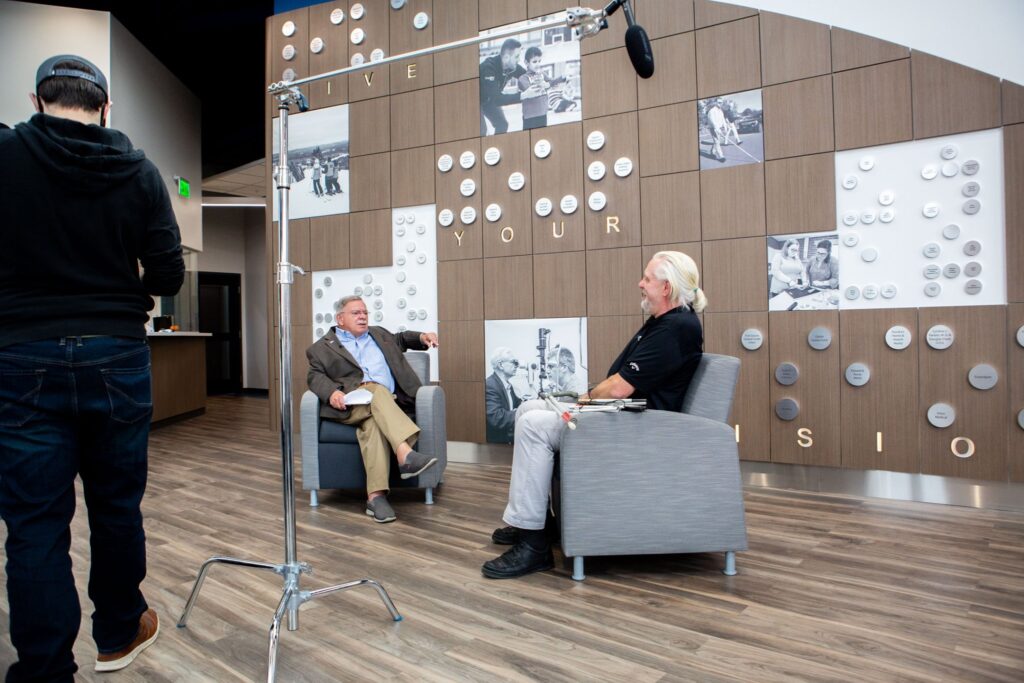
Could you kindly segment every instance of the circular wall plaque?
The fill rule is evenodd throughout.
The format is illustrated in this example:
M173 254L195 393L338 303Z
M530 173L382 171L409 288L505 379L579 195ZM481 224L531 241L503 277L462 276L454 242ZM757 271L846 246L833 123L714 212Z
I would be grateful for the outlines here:
M361 65L365 62L365 58L362 53L356 52L351 56L350 63L353 66L357 66Z
M315 298L319 299L323 297L323 290L319 288L317 288L314 292L314 294Z
M749 328L744 330L741 336L741 345L747 350L752 351L760 349L763 344L763 333L759 330L755 328Z
M868 284L863 287L862 294L865 299L872 300L878 297L880 290L878 286L874 284Z
M974 215L980 212L982 206L980 200L976 199L969 199L962 204L962 211L967 215Z
M923 167L921 171L921 176L926 180L931 180L935 178L938 172L936 167L930 164Z
M591 194L588 199L588 205L592 210L597 211L603 210L607 202L605 194L599 191L596 191Z
M940 284L936 282L931 282L926 284L924 288L924 293L928 296L933 298L938 296L942 293L942 288Z
M922 252L925 257L932 259L937 258L941 253L941 248L939 244L933 242L927 244L922 248Z
M849 365L845 371L845 379L850 385L858 387L863 386L870 380L870 369L865 363L856 362Z
M842 240L844 245L848 247L853 247L857 245L859 241L859 235L855 232L849 232L843 236Z
M406 4L408 0L390 0L390 4L393 10L399 10L403 8Z
M428 26L429 22L429 15L425 12L419 12L414 16L413 21L413 25L416 30L423 30Z
M407 294L411 296L415 295L417 293L417 289L415 285L411 284L407 287Z
M938 203L934 202L928 202L923 206L922 210L922 214L927 218L933 218L939 215L940 211L940 207Z
M884 190L879 193L878 200L879 204L883 206L888 206L892 205L895 199L895 195L894 191L890 190Z
M812 329L808 335L807 340L810 347L816 350L825 350L831 345L832 339L832 331L824 326L819 326Z
M485 215L488 221L495 222L501 218L502 212L501 207L497 203L493 203L486 206Z
M363 276L363 280L364 284L371 284L373 281L373 275L369 273L368 273ZM368 294L371 292L364 292Z
M406 229L403 225L402 227L398 227L396 230L396 235L399 237L404 237L406 233Z
M907 327L900 325L894 325L888 329L885 335L885 342L892 350L904 350L910 346L912 339L912 333Z
M423 253L419 253L416 258L417 263L421 265L426 263L427 259L427 255Z
M406 243L405 248L407 252L412 253L416 251L417 246L414 241L410 241Z
M407 306L407 301L403 298L399 298L396 303L396 306L400 309L405 309Z
M310 51L316 54L321 53L324 47L324 42L322 38L318 37L314 37L310 43Z
M525 176L520 172L513 172L508 179L508 187L514 191L519 191L524 187L525 181Z
M799 377L799 370L795 364L789 362L785 362L776 367L775 373L775 377L779 384L786 386L793 385Z
M966 175L974 175L979 172L980 168L980 162L973 160L966 160L961 167L961 171Z
M849 227L856 225L859 220L859 213L855 211L848 211L844 213L843 219L843 223Z
M952 160L957 156L958 152L958 147L954 144L950 143L943 146L940 150L940 155L943 159L948 160Z
M363 5L359 3L353 4L350 9L350 12L352 19L357 20L361 19L364 16L365 12Z
M550 199L543 196L542 198L538 199L535 205L535 211L539 216L544 217L550 215L552 208L552 203Z
M615 161L614 168L615 175L621 178L625 178L631 174L633 169L633 161L627 157L621 157Z
M1016 333L1016 340L1019 346L1024 347L1024 325L1020 326Z
M926 341L931 348L938 350L944 350L950 348L954 342L955 338L954 331L949 327L942 324L931 326L926 334Z
M282 50L282 58L286 61L290 61L295 58L296 51L294 46L290 44L284 46Z
M296 32L296 26L294 22L289 20L285 22L282 26L281 31L284 36L289 37L293 36Z
M941 273L941 269L938 265L933 263L926 266L923 271L924 278L931 280L935 279L939 277Z
M282 74L282 80L287 81L292 81L296 79L296 73L294 69L290 68L286 68Z
M460 192L462 196L467 197L471 196L475 193L476 187L475 180L468 178L463 180L460 184Z
M355 28L350 35L350 39L352 43L358 45L365 41L365 31L361 28ZM355 14L353 10L353 18L357 18Z
M869 263L874 262L878 257L878 252L876 248L872 247L868 247L861 251L861 258L864 262Z
M956 412L954 408L948 404L942 403L936 403L929 407L927 414L927 418L930 424L937 428L943 429L952 425L956 418Z
M970 240L963 245L963 253L968 256L971 257L977 256L982 250L982 246L980 242L976 240Z
M442 173L446 173L452 169L453 165L453 160L452 156L448 154L445 154L438 158L437 167Z
M489 147L484 154L484 160L487 165L492 166L496 165L501 160L501 151L496 147Z
M955 177L959 172L959 166L956 162L948 161L942 165L941 172L943 176L948 178Z
M606 168L604 163L600 161L593 161L588 167L588 176L591 180L596 181L603 179L606 173Z
M872 170L875 164L874 158L870 156L863 156L859 161L859 168L864 171L868 171Z
M898 293L898 289L896 285L892 283L888 283L883 285L881 289L881 296L886 299L893 299Z
M319 327L316 329L316 333L317 337L322 337L324 334L324 329Z
M345 12L340 8L335 8L330 14L330 22L334 25L338 25L344 22L345 16Z
M545 139L540 139L534 146L534 152L537 157L542 159L548 157L551 152L551 145L549 141Z
M965 283L964 290L968 295L974 296L980 293L983 287L981 281L973 279Z
M476 212L475 208L471 206L467 206L462 209L460 213L460 219L464 225L468 225L472 223L476 220Z
M566 214L571 214L575 212L578 207L578 199L573 195L569 194L562 197L559 205L562 212Z
M942 231L943 237L949 240L953 240L957 239L960 235L961 231L959 225L955 224L949 224L944 227Z
M404 214L398 213L396 212L394 219L394 222L398 225L402 225L406 223L406 219Z
M960 266L956 263L950 263L945 265L943 269L943 274L946 278L951 279L958 277L961 271Z
M851 173L844 176L842 180L842 185L844 189L851 190L856 188L858 184L858 177L854 174Z
M322 313L317 313L315 317L315 320L317 324L323 323L324 319L324 314Z
M982 272L982 268L981 264L975 261L972 261L967 263L964 267L963 271L966 276L973 278L978 276Z
M605 136L603 132L599 131L594 131L587 135L586 143L588 148L593 151L601 150L605 143Z
M475 165L476 159L474 152L467 150L461 154L459 159L461 168L468 170Z
M799 414L799 404L793 399L789 398L785 398L777 401L775 408L775 412L778 418L785 421L793 421Z
M439 224L445 227L451 226L454 220L454 213L449 209L443 209L438 215L438 220Z
M886 208L879 212L879 221L885 224L891 223L895 217L895 210L891 208Z
M860 296L860 288L856 285L851 285L846 287L844 291L844 295L846 299L852 301L858 299Z
M981 390L989 390L996 386L998 379L998 371L992 366L988 364L978 364L971 368L968 374L968 380L972 387Z
M1017 413L1017 422L1019 427L1024 431L1024 409L1023 409Z
M973 197L977 196L981 192L981 188L980 184L976 181L972 180L964 184L962 188L962 194L966 197Z
M872 225L875 221L877 216L876 212L872 209L867 209L862 211L860 216L860 220L863 224L868 225Z
M383 49L379 48L375 48L370 55L370 62L377 62L383 60L385 55Z

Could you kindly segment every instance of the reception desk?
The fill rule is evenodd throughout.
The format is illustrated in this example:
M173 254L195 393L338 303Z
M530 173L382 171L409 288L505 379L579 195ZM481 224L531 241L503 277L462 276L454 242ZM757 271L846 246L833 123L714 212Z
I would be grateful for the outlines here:
M171 333L152 333L148 335L152 362L153 426L204 414L206 405L206 340L211 334L192 332L175 332Z

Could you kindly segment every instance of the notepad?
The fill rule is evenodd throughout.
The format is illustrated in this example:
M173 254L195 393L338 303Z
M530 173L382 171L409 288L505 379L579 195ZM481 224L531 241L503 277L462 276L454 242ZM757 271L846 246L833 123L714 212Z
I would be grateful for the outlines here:
M366 405L370 404L373 398L372 392L362 388L358 388L351 392L345 394L345 402L346 406L362 405Z

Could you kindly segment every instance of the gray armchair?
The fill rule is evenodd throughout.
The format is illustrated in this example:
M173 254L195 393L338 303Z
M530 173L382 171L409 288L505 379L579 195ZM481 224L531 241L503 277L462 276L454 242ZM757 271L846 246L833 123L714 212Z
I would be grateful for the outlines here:
M302 475L303 488L310 491L310 506L318 506L318 489L350 489L365 488L366 476L354 427L329 420L321 420L319 398L309 390L301 398L300 413ZM426 504L433 504L433 490L442 481L447 462L447 445L445 405L445 394L441 387L428 384L430 375L430 356L424 352L406 352L405 357L416 372L423 384L416 394L414 420L421 430L416 449L420 452L437 458L438 463L417 477L403 480L399 475L397 461L391 463L390 488L420 488L426 490Z
M733 430L727 423L739 370L739 358L704 353L684 401L683 413L651 410L641 413L586 413L578 416L579 429L563 431L559 459L561 545L566 556L573 558L573 579L584 580L584 557L591 556L687 553L725 551L727 575L735 575L735 552L748 549L737 446ZM642 514L637 514L637 500L652 501Z

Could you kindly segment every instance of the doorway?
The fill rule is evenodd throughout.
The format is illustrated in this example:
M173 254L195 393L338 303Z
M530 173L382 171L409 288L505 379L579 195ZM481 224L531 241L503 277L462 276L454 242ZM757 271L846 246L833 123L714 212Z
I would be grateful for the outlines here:
M241 309L241 274L198 272L198 331L211 334L206 343L206 361L207 395L242 392L242 332Z

